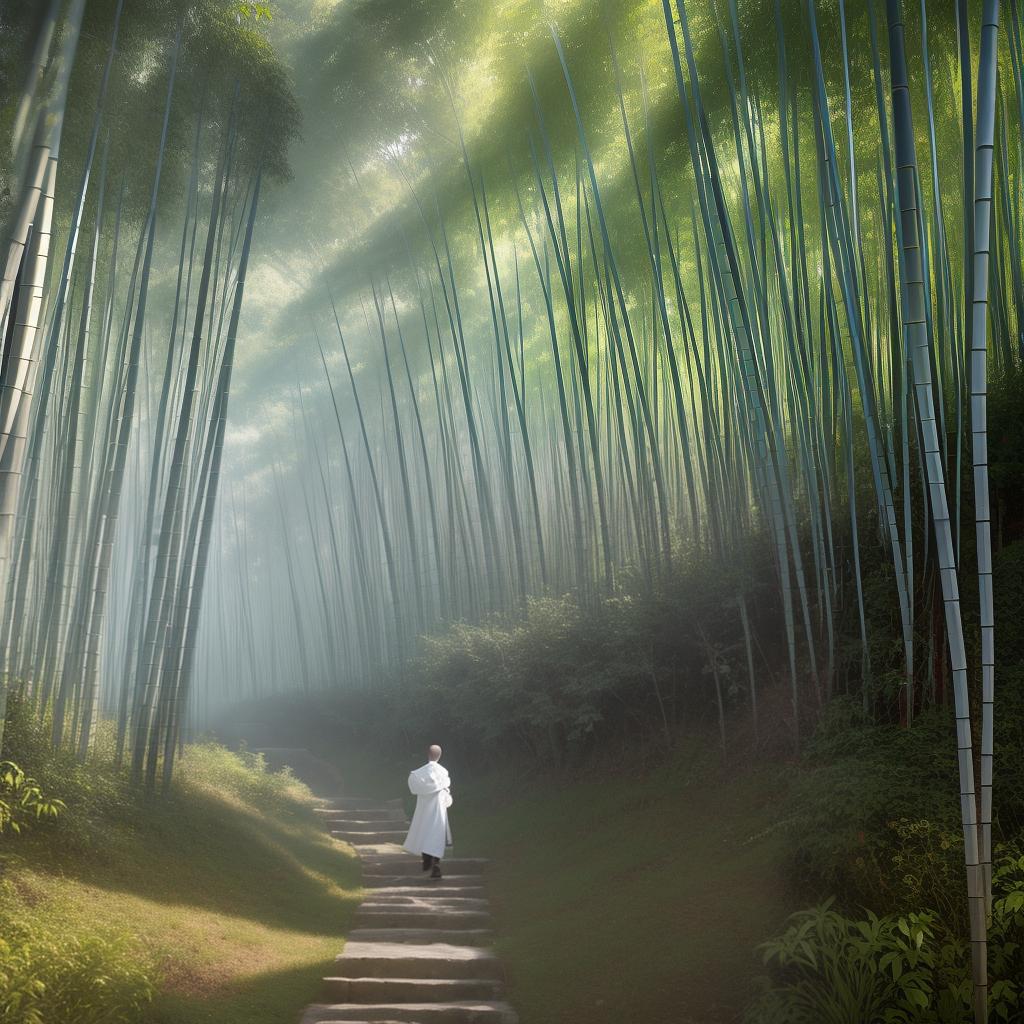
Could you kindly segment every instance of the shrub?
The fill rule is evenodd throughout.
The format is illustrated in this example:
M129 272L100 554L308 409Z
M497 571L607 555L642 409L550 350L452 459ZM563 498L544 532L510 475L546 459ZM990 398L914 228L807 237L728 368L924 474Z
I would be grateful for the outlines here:
M28 776L12 761L1 761L0 766L0 834L9 829L16 834L29 827L32 821L55 818L67 808L61 800L44 795L36 780Z
M516 777L538 773L570 774L597 761L605 768L618 759L634 770L662 761L684 729L690 735L717 720L718 690L707 667L712 653L720 679L722 703L732 740L734 720L748 721L750 704L747 658L737 598L742 589L755 642L763 745L771 732L788 748L790 728L781 716L772 715L772 664L779 656L778 602L759 599L775 587L770 547L757 538L731 551L727 566L694 556L679 560L665 578L649 579L626 570L614 596L599 593L550 595L530 599L524 616L497 616L477 622L455 622L420 640L416 658L364 680L365 686L323 691L298 701L293 697L258 699L232 711L232 720L220 723L225 735L232 735L236 722L272 720L278 737L284 732L333 760L340 745L355 765L354 749L364 749L378 761L382 750L395 751L395 768L419 751L427 734L458 752L460 766L492 771L497 764ZM749 565L755 584L739 569Z
M994 898L992 920L989 930L989 963L992 998L997 1018L1020 1024L1024 1019L1024 840L1001 847L994 866L993 883ZM1011 1008L1011 1012L1003 1012L1004 1008Z
M905 873L895 860L903 846L913 845L908 835L902 839L890 823L927 821L929 832L954 835L960 826L953 726L946 708L920 715L912 729L874 725L853 702L840 698L833 701L808 749L800 772L791 789L791 826L796 866L802 878L815 882L820 891L836 893L842 907L874 907L906 911L922 905L916 901L893 908L897 887L893 876Z
M905 913L926 905L939 912L947 926L967 928L966 911L960 896L964 882L954 723L951 708L934 708L920 714L911 729L874 724L851 699L837 698L830 704L804 758L789 794L794 869L804 884L809 880L821 894L834 893L842 909ZM995 838L1010 841L1024 829L1024 763L1018 754L1024 741L1024 669L1010 665L997 673L995 808Z
M769 976L762 980L763 991L747 1013L747 1024L955 1024L971 1017L970 954L967 941L955 931L950 931L933 910L879 916L869 912L863 919L849 918L837 911L831 901L791 916L783 933L760 946ZM990 1009L993 1020L1022 1024L1024 1017L1024 852L1015 844L1000 848L993 880L994 897L990 930Z
M865 920L850 920L833 909L830 902L792 915L784 932L760 947L770 972L770 986L746 1017L751 1024L847 1024L852 1021L890 1024L915 1019L913 1014L927 1008L934 998L933 979L936 957L933 916L926 914L880 918L870 913Z
M458 624L443 635L425 640L425 651L418 667L422 687L418 700L453 729L489 748L525 747L539 761L556 766L585 746L608 717L611 706L630 701L630 693L649 686L651 668L636 623L636 607L629 599L607 600L587 614L570 598L532 600L526 620L515 626Z
M102 746L84 763L78 760L74 751L66 748L54 749L51 742L49 722L36 719L34 708L14 692L9 699L4 740L4 754L31 773L43 793L58 793L67 806L58 824L62 846L80 850L102 851L108 840L110 823L132 821L137 817L140 797L131 786L126 772L114 766L107 728L102 729Z
M270 772L262 755L243 751L237 755L211 742L187 748L170 795L158 801L148 801L131 792L126 771L115 766L109 754L98 753L84 766L64 751L50 751L44 727L19 719L10 748L31 755L34 772L68 786L72 795L67 813L61 815L45 842L40 829L37 842L19 851L19 861L30 857L53 858L60 871L68 846L89 845L81 858L118 860L139 848L130 844L129 833L143 829L156 836L194 824L204 826L219 809L218 799L233 799L285 812L308 802L312 794L288 772ZM156 971L153 954L130 936L117 931L67 924L59 900L34 903L11 884L0 884L0 1023L5 1024L140 1024L151 1019L146 1008L153 999ZM34 786L26 778L20 788Z
M35 975L29 949L23 944L9 941L0 936L0 1020L12 1023L22 1021L26 1024L36 1024L42 1020L37 1008L39 1001L45 991L44 983Z
M0 915L0 1019L6 1024L49 1024L63 1020L80 1024L140 1024L153 997L153 968L147 956L128 937L110 932L68 934L56 921L14 919L8 914Z
M881 887L876 893L878 904L900 912L907 912L910 908L926 906L934 909L948 928L966 929L965 866L962 829L950 830L926 819L911 820L903 818L887 823L890 840L890 864L881 865L878 882Z

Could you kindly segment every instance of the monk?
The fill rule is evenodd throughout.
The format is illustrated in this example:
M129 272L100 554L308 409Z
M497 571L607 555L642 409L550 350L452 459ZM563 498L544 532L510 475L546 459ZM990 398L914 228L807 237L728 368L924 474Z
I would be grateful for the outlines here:
M409 791L417 797L416 807L404 846L405 851L422 856L423 870L431 872L430 877L437 880L442 877L440 863L446 849L452 842L447 812L452 803L449 772L439 763L442 755L442 748L435 744L428 749L429 760L424 766L410 773L408 780Z

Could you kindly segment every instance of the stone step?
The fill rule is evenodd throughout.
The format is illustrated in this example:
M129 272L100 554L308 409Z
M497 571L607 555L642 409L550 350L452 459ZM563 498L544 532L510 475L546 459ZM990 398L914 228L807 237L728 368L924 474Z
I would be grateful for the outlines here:
M319 816L329 819L338 819L358 821L380 821L405 820L406 816L403 807L373 807L345 809L330 807L319 807L314 810Z
M422 873L422 865L420 861L411 857L394 857L363 858L363 876L415 876ZM442 860L441 869L456 875L482 874L488 863L484 858L453 858L449 860Z
M438 943L469 946L490 946L493 941L493 932L488 929L466 929L452 930L444 928L367 928L359 927L352 930L348 937L349 941L372 942L383 942L422 945Z
M401 843L406 837L407 829L369 832L364 831L342 830L331 829L330 833L333 838L353 844Z
M390 1024L517 1024L518 1018L509 1004L494 1002L455 1001L443 1003L406 1003L372 1004L346 1003L311 1007L301 1024L364 1024L382 1022Z
M486 889L479 885L448 885L449 878L433 881L427 880L420 880L417 884L392 886L385 889L375 888L371 898L375 901L397 902L411 897L429 899L448 898L459 901L469 898L484 900Z
M328 977L324 979L323 999L327 1003L395 1003L414 1002L427 1003L466 1000L493 1000L498 996L501 986L499 982L485 979L393 979L371 978L349 979Z
M320 822L325 829L329 831L333 830L357 832L403 831L407 832L409 827L409 821L403 818L381 819L375 819L371 821L355 821L351 819L320 816Z
M408 821L403 817L372 819L351 818L340 815L336 816L323 815L322 820L326 826L352 832L369 833L392 830L407 829Z
M492 951L480 948L442 943L418 944L349 941L335 963L334 976L352 979L370 977L382 978L485 979L500 980L503 976L501 964Z
M479 874L452 875L446 874L439 880L432 880L421 872L418 880L415 875L403 874L399 875L387 874L363 874L363 888L376 890L380 889L389 890L404 889L417 882L420 886L428 890L434 885L440 888L471 888L475 889L480 887L481 878Z
M405 898L399 902L367 900L358 908L358 912L369 914L392 913L451 914L474 913L472 914L486 914L491 909L487 900L455 901L446 898L435 900L424 899L411 902Z
M401 860L408 860L410 854L399 843L390 842L386 843L368 843L361 845L358 852L361 860L364 864L369 860L387 859L394 858L396 863ZM405 836L403 831L403 842Z
M455 911L446 909L412 908L365 909L361 907L356 912L356 924L361 927L386 928L439 928L456 929L489 927L492 923L491 915L483 911Z
M486 911L489 906L489 900L478 897L464 897L445 895L435 895L429 892L416 895L391 895L391 890L373 890L361 904L361 908L374 911L389 910L421 909L429 911Z
M382 800L371 798L349 797L323 798L320 804L321 808L340 810L365 810L378 811L398 809L404 811L404 801L401 797L389 800Z

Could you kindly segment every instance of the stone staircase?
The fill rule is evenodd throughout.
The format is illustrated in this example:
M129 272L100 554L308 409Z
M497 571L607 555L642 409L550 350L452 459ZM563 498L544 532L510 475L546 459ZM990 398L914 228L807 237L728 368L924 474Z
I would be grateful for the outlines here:
M331 835L352 845L361 857L365 895L343 953L336 958L332 975L324 979L323 1002L308 1007L301 1024L515 1024L518 1016L504 998L503 967L490 947L492 923L483 878L486 861L459 857L442 861L443 879L431 880L421 869L420 860L401 850L408 826L401 801L380 802L356 797L326 800L318 811Z

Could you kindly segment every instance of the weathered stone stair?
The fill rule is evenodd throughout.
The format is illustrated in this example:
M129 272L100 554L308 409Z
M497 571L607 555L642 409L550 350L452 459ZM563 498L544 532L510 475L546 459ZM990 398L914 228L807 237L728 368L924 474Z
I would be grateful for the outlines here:
M383 803L357 798L337 798L317 809L326 829L336 838L354 846L362 859L365 896L343 953L336 958L333 975L324 979L323 1002L308 1007L301 1024L517 1024L517 1015L505 1000L502 965L489 946L493 934L483 875L487 862L473 858L457 858L443 861L444 879L432 880L422 872L420 861L401 849L408 825L400 801Z

